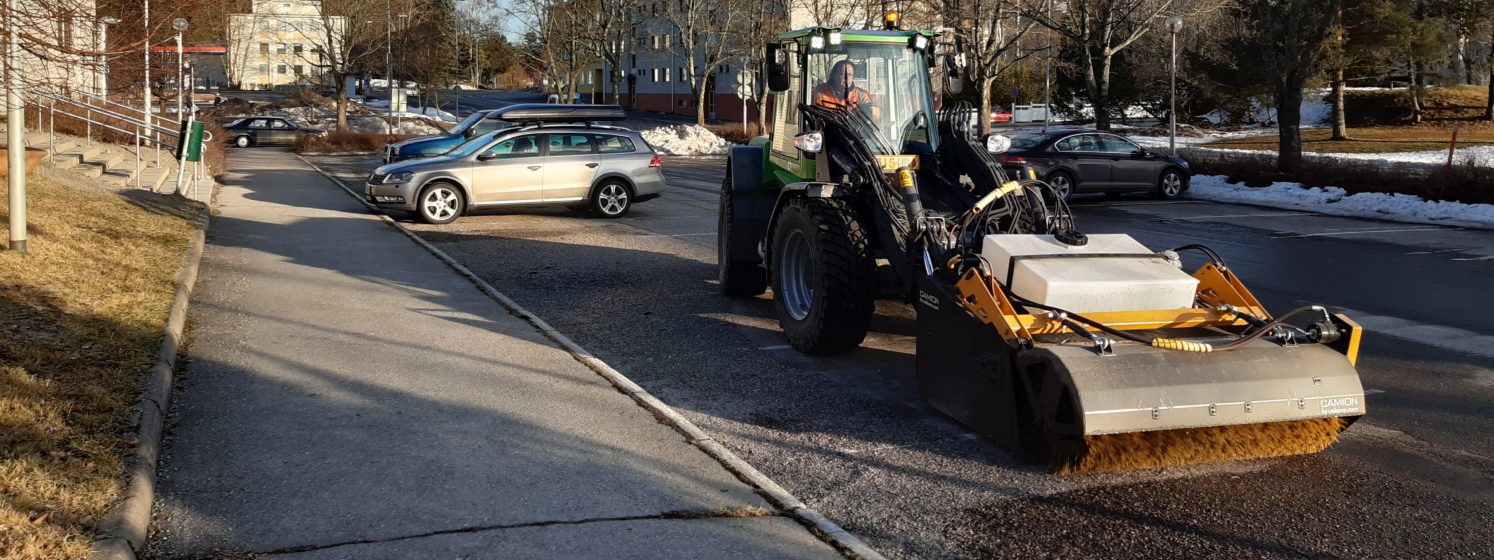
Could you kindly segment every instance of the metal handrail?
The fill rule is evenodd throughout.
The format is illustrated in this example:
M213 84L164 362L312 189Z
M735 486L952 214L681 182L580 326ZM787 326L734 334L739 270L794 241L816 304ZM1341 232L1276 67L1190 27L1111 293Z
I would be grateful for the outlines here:
M50 151L56 155L55 118L58 102L64 103L63 114L84 121L87 125L87 141L92 144L92 126L96 125L125 134L133 135L135 142L135 165L134 176L136 188L141 188L141 164L140 151L143 143L154 144L156 152L156 166L160 167L160 151L162 147L170 147L173 151L182 142L181 133L176 130L149 124L145 121L97 106L42 92L32 92L36 97L50 100L49 106L52 143ZM192 167L192 181L193 198L197 197L197 179L206 175L202 157ZM135 130L129 130L92 117L96 113L133 125ZM184 161L178 161L178 188L186 170ZM213 137L210 131L205 131L201 151L206 154L207 144ZM158 138L159 134L169 135L174 138L176 143L167 143ZM73 106L84 110L82 115L69 111L66 106ZM109 103L140 112L129 106L110 101Z
M76 118L82 119L95 124L105 124L93 119L91 113L97 113L138 126L155 133L169 135L175 138L180 136L179 131L168 128L150 124L140 119L100 107L90 105L68 98L41 92L33 92L36 96L84 109L91 115L82 116L71 113L65 113ZM176 144L165 144L152 137L152 142L175 148Z
M143 109L108 99L83 92L78 92L77 96L89 101L99 101L107 105L113 105L143 116L147 114ZM150 116L152 121L159 121L167 118L163 115L151 113ZM150 125L160 128L170 128L161 126L158 122L154 122ZM168 123L174 122L167 119ZM144 120L138 118L135 120Z

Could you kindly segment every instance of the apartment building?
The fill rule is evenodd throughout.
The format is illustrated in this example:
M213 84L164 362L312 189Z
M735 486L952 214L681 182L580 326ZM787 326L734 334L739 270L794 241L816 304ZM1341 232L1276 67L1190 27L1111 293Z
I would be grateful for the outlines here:
M346 31L346 19L341 16L323 17L319 0L254 0L249 14L231 14L229 18L226 75L231 87L259 90L299 87L322 84L326 78L319 68L322 63L321 45L329 45L328 38L340 35Z
M88 0L70 1L63 10L33 0L18 0L10 17L15 21L5 21L3 25L27 30L20 39L22 46L18 55L18 69L24 89L60 95L79 93L100 94L105 86L105 71L102 58L97 54L105 49L101 46L103 23L97 15L95 2Z

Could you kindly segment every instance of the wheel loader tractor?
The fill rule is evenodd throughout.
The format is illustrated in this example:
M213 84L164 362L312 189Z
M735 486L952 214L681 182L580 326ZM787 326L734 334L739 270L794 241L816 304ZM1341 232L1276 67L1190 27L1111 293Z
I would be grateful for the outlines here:
M1314 305L1274 316L1250 292L1216 252L1197 244L1156 252L1122 233L1080 233L1065 202L1034 176L1007 177L990 153L1004 149L1002 136L978 140L978 117L968 103L935 106L930 75L934 32L895 30L843 30L817 27L788 32L766 47L765 76L771 95L771 134L730 150L719 209L719 289L727 296L748 297L771 291L781 326L793 347L806 354L836 354L856 348L866 335L877 298L900 299L917 313L916 374L918 389L932 406L1002 446L1058 473L1085 473L1319 452L1365 411L1363 390L1354 366L1362 331L1352 320ZM1180 253L1202 256L1200 268L1185 273Z

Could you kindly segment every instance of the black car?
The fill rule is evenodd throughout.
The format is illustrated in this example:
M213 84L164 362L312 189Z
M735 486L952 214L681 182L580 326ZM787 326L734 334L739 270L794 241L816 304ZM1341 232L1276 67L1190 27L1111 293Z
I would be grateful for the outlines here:
M997 157L1005 170L1014 173L1027 166L1066 198L1077 193L1104 193L1113 195L1131 191L1146 191L1161 199L1176 198L1188 188L1191 172L1186 161L1178 157L1160 154L1146 150L1126 138L1108 132L1089 130L1067 130L1018 134L1011 136L1012 147Z
M224 127L233 145L241 148L254 145L293 144L301 135L318 135L325 134L324 130L298 126L283 118L263 116L255 116L240 119Z

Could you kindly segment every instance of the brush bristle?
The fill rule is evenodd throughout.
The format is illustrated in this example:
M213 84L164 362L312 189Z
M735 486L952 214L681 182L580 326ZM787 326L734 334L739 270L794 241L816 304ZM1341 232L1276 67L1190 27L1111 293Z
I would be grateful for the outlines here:
M1053 457L1054 470L1063 474L1085 474L1137 469L1316 453L1333 444L1348 423L1343 418L1324 418L1295 421L1141 432L1084 437L1084 445L1069 455Z

